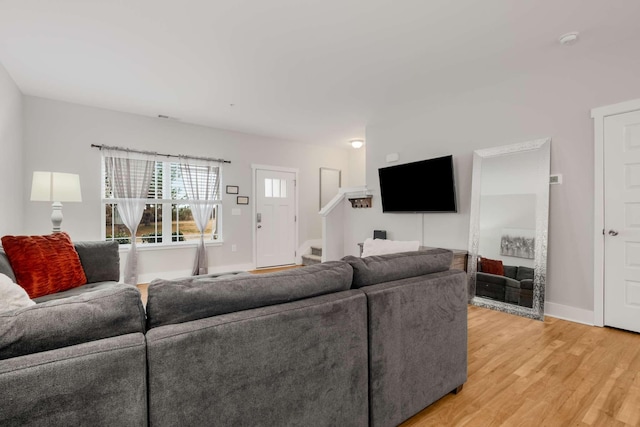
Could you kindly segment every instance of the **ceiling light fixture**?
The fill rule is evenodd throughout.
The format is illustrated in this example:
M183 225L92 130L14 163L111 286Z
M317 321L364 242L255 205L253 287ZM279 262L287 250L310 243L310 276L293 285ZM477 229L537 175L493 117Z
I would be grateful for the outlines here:
M360 148L364 145L364 141L360 139L355 139L350 141L351 146L355 149L359 149Z
M578 40L579 33L577 32L570 32L559 37L559 41L561 45L565 45L567 46L575 44Z

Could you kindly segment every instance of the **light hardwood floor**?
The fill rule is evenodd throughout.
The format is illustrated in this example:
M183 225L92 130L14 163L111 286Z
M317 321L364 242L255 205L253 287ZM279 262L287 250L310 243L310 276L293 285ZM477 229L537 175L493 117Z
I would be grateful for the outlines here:
M468 381L460 393L447 395L406 422L401 426L640 426L640 335L614 329L593 327L547 317L544 323L482 308L470 306L468 319L469 331Z
M256 274L260 274L271 273L288 270L303 267L302 265L289 265L291 266L275 267L258 269L249 271L249 273Z

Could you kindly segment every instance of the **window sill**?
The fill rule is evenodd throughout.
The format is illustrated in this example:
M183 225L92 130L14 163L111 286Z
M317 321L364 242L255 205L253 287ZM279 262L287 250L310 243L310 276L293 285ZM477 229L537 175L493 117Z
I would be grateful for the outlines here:
M198 246L198 242L187 242L179 243L175 243L167 244L159 244L139 243L135 246L139 252L151 251L166 250L172 250L184 248L194 248ZM209 241L205 242L205 247L217 247L223 245L223 240L217 240L215 241ZM131 247L131 244L123 244L119 246L119 252L128 252Z

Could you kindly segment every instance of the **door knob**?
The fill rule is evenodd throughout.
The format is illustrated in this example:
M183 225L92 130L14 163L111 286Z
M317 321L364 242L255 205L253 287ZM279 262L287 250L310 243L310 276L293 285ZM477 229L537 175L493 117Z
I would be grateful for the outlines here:
M608 231L608 234L611 236L617 236L619 234L618 231L612 229Z

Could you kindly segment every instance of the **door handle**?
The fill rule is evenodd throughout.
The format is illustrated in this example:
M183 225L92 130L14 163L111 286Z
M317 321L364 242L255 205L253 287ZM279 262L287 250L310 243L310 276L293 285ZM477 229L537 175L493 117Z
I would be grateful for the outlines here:
M262 225L257 225L257 228L262 228Z
M608 234L611 236L616 236L620 233L617 231L612 229L608 231Z

